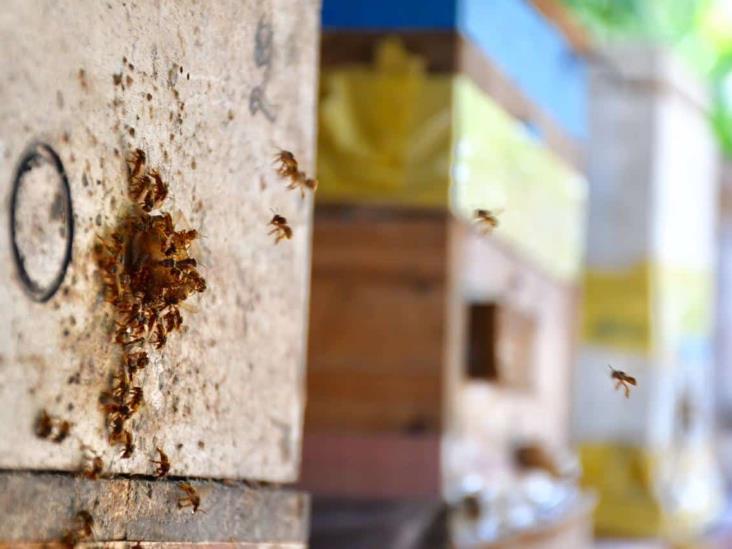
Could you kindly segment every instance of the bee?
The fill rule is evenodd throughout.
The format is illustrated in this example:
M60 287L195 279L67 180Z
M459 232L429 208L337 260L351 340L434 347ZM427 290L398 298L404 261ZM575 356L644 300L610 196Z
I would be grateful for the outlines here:
M608 366L611 372L610 376L612 380L616 380L615 390L619 389L622 385L625 395L626 398L629 398L630 392L630 385L636 386L637 382L635 378L629 375L622 371L616 370L609 365Z
M141 404L143 399L143 391L142 387L137 386L131 388L127 396L126 406L129 408L130 414L132 414L136 412Z
M96 480L101 474L103 470L104 464L102 458L98 456L93 456L89 462L88 466L83 469L82 474L86 479Z
M145 368L149 363L149 358L146 352L141 351L127 354L125 358L125 365L127 372L130 377L134 375L137 371Z
M163 182L158 170L149 170L149 176L153 182L153 186L151 190L152 202L154 208L159 207L165 200L167 198L168 190L167 184Z
M294 156L290 151L285 150L281 150L274 158L274 162L279 164L276 171L282 177L291 178L297 176L298 172L298 163Z
M57 423L56 433L51 440L55 443L60 443L64 441L68 436L70 432L71 427L71 423L65 420L59 420Z
M168 187L163 181L158 171L153 169L148 170L136 163L132 169L138 171L130 174L128 189L131 198L141 207L144 212L149 212L159 207L166 198L168 193Z
M44 408L38 415L35 422L34 427L34 431L37 437L42 439L46 439L50 436L53 429L53 422L52 418Z
M124 432L124 424L125 418L120 415L107 415L108 441L112 444L117 444L124 441Z
M128 392L130 387L129 384L130 381L126 371L124 369L120 369L119 371L112 375L112 395L117 398L121 398Z
M133 151L128 155L127 162L129 173L129 178L135 178L140 176L143 172L146 162L146 156L145 152L138 148Z
M168 457L166 453L158 447L156 449L159 455L160 460L151 460L151 464L152 463L157 465L155 475L160 478L168 474L170 467L170 462Z
M174 232L170 235L169 240L163 251L164 255L169 256L178 254L187 250L191 244L199 235L196 229Z
M498 210L476 209L474 213L474 220L476 225L480 225L484 234L490 234L499 224L497 216L502 211Z
M176 307L172 308L163 316L162 321L165 327L166 331L170 331L177 330L181 326L182 322L182 318L179 310Z
M305 190L308 189L314 192L318 186L318 180L313 178L308 178L304 172L298 172L295 176L290 178L290 183L286 189L294 189L299 188L301 192L301 197L305 197Z
M153 345L158 349L164 347L167 341L167 332L165 331L165 327L162 323L158 323L155 327L154 334L152 341Z
M93 529L94 521L92 516L86 509L78 512L74 518L72 526L64 535L61 539L61 543L67 547L74 547L80 542L89 539L93 534Z
M122 442L124 446L121 456L122 459L129 459L134 451L135 447L133 443L132 435L129 430L124 430L122 436Z
M193 513L197 512L200 505L200 496L193 486L186 482L182 482L178 486L186 495L179 498L177 504L178 508L191 507Z
M275 227L268 233L269 235L276 234L275 244L279 243L280 240L285 239L289 240L292 236L292 230L288 224L286 218L275 213L273 217L269 224Z

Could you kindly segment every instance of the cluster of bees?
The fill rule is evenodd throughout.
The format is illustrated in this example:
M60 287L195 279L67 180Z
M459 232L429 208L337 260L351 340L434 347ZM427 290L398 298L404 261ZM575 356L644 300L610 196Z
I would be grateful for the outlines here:
M199 237L196 230L176 230L171 216L168 212L151 213L161 207L168 195L168 187L157 170L148 167L146 154L140 149L134 149L127 158L128 176L128 193L134 206L110 234L104 237L99 236L94 248L94 256L100 272L105 300L115 308L116 317L113 340L123 348L122 360L110 378L109 387L100 394L99 405L103 411L109 444L122 446L121 459L131 458L135 448L132 433L125 425L143 404L143 388L135 383L136 375L149 364L149 357L143 346L149 343L156 349L164 348L170 333L180 329L183 322L179 307L190 295L206 291L206 280L198 273L196 260L190 256L190 245ZM277 174L288 181L287 190L300 189L301 195L317 189L318 182L300 170L297 161L291 152L282 149L275 157ZM34 430L37 437L59 443L69 436L71 424L42 410L35 422ZM93 517L87 510L81 510L76 515L71 528L66 531L61 540L62 544L71 547L90 538L93 532ZM182 493L177 502L178 508L190 508L195 513L199 508L202 498L189 482L181 482L178 486ZM95 481L104 473L103 459L88 449L81 475ZM269 224L272 228L269 234L275 236L275 243L291 239L293 232L285 217L275 213ZM157 446L157 459L150 460L155 466L155 477L164 477L170 472L170 458Z
M298 163L294 155L290 151L282 150L275 157L275 163L278 165L276 169L277 174L288 181L287 190L299 189L302 197L304 197L306 190L315 191L319 185L317 179L312 178L308 178L304 172L300 171ZM286 218L276 213L275 212L269 223L272 228L268 234L275 236L275 244L279 243L282 239L290 240L293 233L291 228L288 223Z
M105 301L114 306L116 317L113 340L123 348L122 359L110 378L109 387L100 394L99 405L103 411L109 444L122 446L121 459L130 458L135 450L132 433L125 425L143 404L143 388L135 383L136 374L149 365L149 357L143 346L149 343L158 350L166 345L168 334L181 328L183 322L179 307L190 295L206 291L206 280L198 273L196 260L189 255L191 245L198 235L196 230L176 231L171 215L166 212L150 213L160 207L168 194L168 188L156 170L148 168L144 151L136 149L127 157L128 177L128 193L134 206L107 237L99 237L93 251L102 281ZM44 408L37 417L33 428L37 437L59 443L69 436L72 423L50 415ZM71 547L92 537L94 520L88 511L82 510L76 514L72 525L64 534L60 542L65 546ZM95 481L104 473L103 459L82 444L86 451L81 476ZM183 495L179 498L178 508L191 507L194 512L200 507L200 497L189 483L183 482L178 485ZM168 455L157 446L157 459L150 460L155 467L155 476L162 477L169 473L171 465Z
M107 237L99 237L94 250L104 288L104 299L114 306L117 317L113 340L124 348L121 363L111 378L110 388L100 395L99 403L104 412L109 443L123 446L121 458L129 458L135 450L132 434L124 425L137 412L143 401L143 388L134 384L136 373L145 368L149 362L148 354L142 349L147 342L158 350L165 346L169 333L180 329L183 322L179 307L190 295L206 291L206 280L198 273L196 260L190 256L190 246L198 236L197 230L176 231L171 215L163 211L153 216L152 211L160 208L168 193L168 188L157 171L148 167L145 152L137 148L127 157L128 177L128 193L135 206ZM166 474L170 466L167 457L162 452L157 462L159 475Z
M143 343L148 340L158 349L165 345L168 333L181 328L182 319L178 306L192 294L206 290L206 280L197 272L197 261L189 255L190 247L199 234L196 230L176 231L170 213L164 212L154 216L149 213L153 208L158 208L167 195L167 187L155 170L147 169L145 153L137 148L128 158L130 196L138 207L121 221L118 227L106 238L100 238L94 249L104 285L105 299L115 307L118 317L115 342L128 347Z

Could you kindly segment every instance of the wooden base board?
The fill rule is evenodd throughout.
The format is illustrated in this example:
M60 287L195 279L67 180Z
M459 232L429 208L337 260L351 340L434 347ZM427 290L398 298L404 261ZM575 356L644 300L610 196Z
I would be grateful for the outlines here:
M207 547L303 547L307 544L309 517L309 498L305 494L280 488L253 486L243 482L232 481L188 480L202 498L198 512L193 513L190 508L179 509L177 503L183 493L179 487L181 480L166 479L118 478L91 480L74 475L55 473L0 472L0 547L33 547L58 541L72 524L76 513L82 510L88 511L94 519L93 542L128 542L103 547L132 547L138 540L153 543L142 547L185 547L202 544Z

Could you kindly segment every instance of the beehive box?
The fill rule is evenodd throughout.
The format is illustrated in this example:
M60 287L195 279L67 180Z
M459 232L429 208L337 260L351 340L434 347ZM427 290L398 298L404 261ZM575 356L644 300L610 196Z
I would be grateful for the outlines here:
M0 88L0 191L5 199L0 214L0 372L0 468L78 471L85 451L98 452L111 472L152 474L156 446L168 453L174 475L290 481L297 477L300 451L311 210L312 196L286 190L271 162L279 146L294 151L305 171L312 172L319 2L315 0L224 1L213 4L198 1L61 2L14 0L4 3L0 31L5 71ZM121 347L113 342L114 310L105 300L93 250L98 235L105 235L129 206L126 156L139 147L170 188L162 209L170 213L179 228L198 230L200 237L191 248L208 288L182 305L183 329L170 334L162 350L149 349L150 363L135 379L144 391L144 405L129 423L136 449L128 460L109 444L98 401L121 357ZM69 437L57 444L34 437L34 421L42 409L72 424ZM288 218L294 238L274 246L268 225L274 211Z

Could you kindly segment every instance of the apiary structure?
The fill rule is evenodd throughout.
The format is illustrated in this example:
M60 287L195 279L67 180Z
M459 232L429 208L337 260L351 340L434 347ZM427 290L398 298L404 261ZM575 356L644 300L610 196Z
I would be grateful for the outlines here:
M706 92L672 55L663 50L628 44L605 49L592 66L590 81L591 98L588 164L591 193L580 351L573 393L573 436L579 447L585 482L599 493L595 527L601 533L617 536L665 536L683 540L702 531L717 517L723 504L721 480L713 449L713 338L719 163L715 142L706 118ZM613 390L607 365L637 378L628 400Z
M0 17L0 42L4 63L0 100L0 254L0 400L0 545L55 541L72 529L76 513L87 511L94 519L92 541L283 544L290 548L306 546L309 502L304 494L280 486L298 480L302 431L312 195L289 191L271 163L279 147L293 151L305 171L313 173L319 2L294 0L201 2L193 1L66 2L6 1ZM160 348L148 345L149 363L134 376L143 398L139 411L124 424L132 436L129 457L122 457L122 446L111 445L99 401L126 349L113 341L119 318L105 298L94 248L131 209L127 157L139 148L167 186L167 197L152 213L168 212L177 229L197 231L189 250L207 286L179 306L183 323ZM55 430L68 421L70 432L56 443L33 432L43 409L53 418ZM275 245L267 225L275 211L289 219L293 239ZM188 481L201 497L199 513L180 508L182 479ZM79 473L91 455L105 463L98 480L85 479ZM170 459L170 479L153 479L159 447Z
M577 287L582 255L586 184L580 168L584 126L584 61L563 28L530 2L409 2L397 13L388 2L325 2L323 8L318 160L320 186L314 224L308 383L302 486L315 494L314 538L335 543L329 519L350 512L368 514L375 545L384 545L401 526L444 522L441 501L458 502L470 481L489 491L514 473L513 445L530 441L561 448L568 440L570 379L576 323ZM499 226L490 236L474 224L474 210L483 208L498 213ZM583 507L574 536L587 539L587 507ZM531 48L550 51L540 75Z

